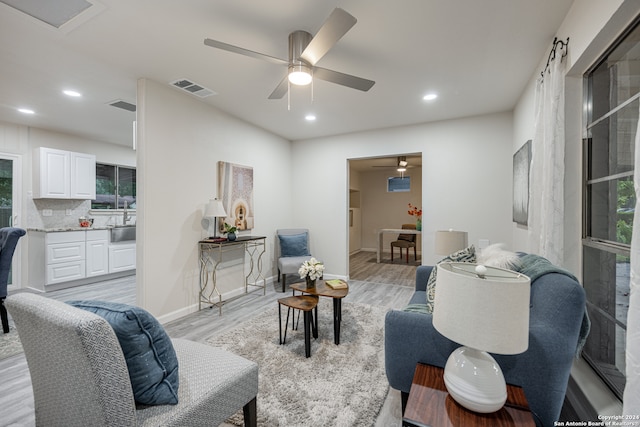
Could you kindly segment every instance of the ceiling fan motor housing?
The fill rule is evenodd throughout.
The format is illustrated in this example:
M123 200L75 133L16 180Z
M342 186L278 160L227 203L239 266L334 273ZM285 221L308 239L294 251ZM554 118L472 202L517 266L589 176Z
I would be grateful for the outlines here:
M304 50L308 45L312 39L312 35L305 31L299 30L293 32L289 34L289 63L295 65L302 64L306 65L310 67L310 64L303 60L301 56Z

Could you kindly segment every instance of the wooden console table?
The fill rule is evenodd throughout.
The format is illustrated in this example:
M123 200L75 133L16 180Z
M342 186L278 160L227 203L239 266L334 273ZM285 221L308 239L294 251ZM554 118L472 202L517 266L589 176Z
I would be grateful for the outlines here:
M427 426L432 427L536 427L522 388L507 384L507 401L504 407L495 413L481 414L470 411L458 404L447 392L443 377L444 369L430 365L418 363L416 368L403 419L403 425L417 427Z
M222 307L226 302L262 288L264 296L266 292L266 280L262 273L262 257L266 250L265 236L242 236L233 241L224 240L219 242L207 239L199 241L200 274L199 309L202 309L203 302L211 307L217 306L221 315ZM249 255L249 265L248 272L244 269L247 263L243 261L244 287L244 293L225 300L218 288L216 274L225 254L239 248L243 248L245 253ZM211 282L211 289L207 288ZM250 287L255 289L248 291Z

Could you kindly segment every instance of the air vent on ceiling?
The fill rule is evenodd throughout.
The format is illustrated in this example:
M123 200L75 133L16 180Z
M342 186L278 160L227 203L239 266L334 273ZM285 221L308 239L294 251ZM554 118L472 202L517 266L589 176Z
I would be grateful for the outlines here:
M172 85L180 89L197 96L202 98L217 94L214 91L204 87L189 80L185 79L179 79L170 83Z
M0 0L0 2L21 12L42 23L48 24L64 33L67 33L81 25L105 10L105 6L100 3L96 0L58 0L54 1L32 0Z
M136 105L121 100L118 100L111 102L108 104L114 107L126 110L131 112L135 112L136 110Z

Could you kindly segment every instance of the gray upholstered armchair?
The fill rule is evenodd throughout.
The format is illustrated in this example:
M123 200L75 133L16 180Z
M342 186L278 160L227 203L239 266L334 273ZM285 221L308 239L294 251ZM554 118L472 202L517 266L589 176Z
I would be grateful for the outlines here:
M588 333L588 320L585 316L585 293L583 287L571 276L555 272L549 272L536 277L530 274L531 284L529 349L523 353L516 355L493 355L502 368L507 383L522 387L538 426L553 426L558 419L563 404L572 363L576 355L579 340ZM437 332L433 326L431 314L419 312L393 310L386 313L385 328L385 360L387 377L391 386L401 391L404 411L416 365L420 362L443 367L451 352L459 346ZM433 266L419 266L416 275L416 290L409 303L413 306L426 303L427 282Z
M4 301L7 295L8 281L14 252L19 239L27 233L24 229L12 227L0 228L0 315L3 331L3 333L9 333L9 326L7 312L4 306Z
M7 307L15 322L25 353L32 380L37 425L82 426L216 426L243 407L245 426L257 426L256 397L258 390L258 367L255 363L221 349L190 341L177 339L171 340L178 363L179 385L177 391L177 404L145 406L136 404L129 373L121 345L112 328L104 317L66 303L29 293L18 293L7 298Z
M276 231L277 237L276 241L277 251L278 282L280 282L280 277L282 274L282 292L285 291L287 274L297 274L300 267L304 262L312 258L309 248L309 233L308 229L279 229Z

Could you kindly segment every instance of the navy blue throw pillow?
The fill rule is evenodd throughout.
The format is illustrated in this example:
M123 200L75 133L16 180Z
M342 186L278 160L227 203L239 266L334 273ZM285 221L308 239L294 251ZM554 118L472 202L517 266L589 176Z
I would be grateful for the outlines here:
M126 360L135 400L138 403L148 405L177 404L179 380L178 373L178 362L176 354L170 339L161 325L153 316L142 308L125 304L100 301L83 300L67 302L72 306L92 312L102 317L111 325L118 339Z

